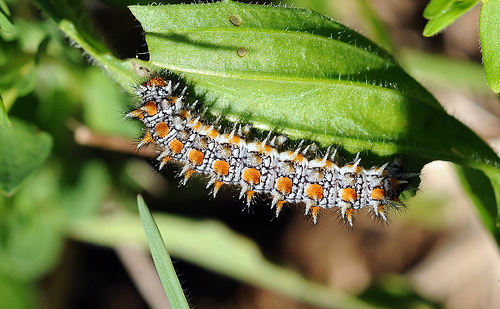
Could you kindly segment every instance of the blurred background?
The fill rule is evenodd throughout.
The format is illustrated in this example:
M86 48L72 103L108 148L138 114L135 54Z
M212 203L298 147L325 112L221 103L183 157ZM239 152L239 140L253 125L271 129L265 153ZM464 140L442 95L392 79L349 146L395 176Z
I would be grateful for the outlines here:
M219 237L223 244L211 248L229 257L241 250L292 274L299 274L309 280L305 286L314 290L317 282L326 288L378 306L397 308L500 308L500 259L497 245L484 228L451 163L433 162L425 167L421 175L422 182L416 196L407 201L408 210L401 214L392 214L390 225L377 223L367 216L357 216L355 230L345 228L333 214L323 216L318 226L313 226L298 209L287 208L277 220L267 201L262 201L248 214L230 189L211 199L204 179L195 179L188 187L179 187L174 166L158 173L151 158L152 150L135 151L133 142L142 135L139 123L122 120L124 113L134 106L136 99L117 85L79 49L75 47L37 5L27 0L5 0L15 31L0 31L0 94L12 121L34 126L52 137L52 150L47 160L14 191L0 196L0 308L166 308L165 297L146 248L141 224L137 217L136 194L142 194L150 209L158 213L159 226L181 224L180 228L165 237L182 285L194 308L318 308L318 303L291 297L227 270L203 250L203 243L192 243L186 227L202 225ZM360 32L393 52L404 68L435 95L448 112L469 126L497 151L500 140L500 102L484 81L478 34L479 7L475 8L437 36L428 39L421 34L427 22L421 15L429 1L370 0L280 1L298 7L308 6ZM73 15L91 25L100 41L118 57L148 59L147 50L140 26L126 7L139 1L60 1L65 6L74 6ZM175 244L170 249L168 238Z

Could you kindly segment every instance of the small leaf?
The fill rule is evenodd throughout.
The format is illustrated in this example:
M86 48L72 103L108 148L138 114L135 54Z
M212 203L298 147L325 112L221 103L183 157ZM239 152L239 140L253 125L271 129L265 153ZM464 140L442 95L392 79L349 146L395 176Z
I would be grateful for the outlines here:
M138 195L137 199L140 215L148 241L153 259L161 281L168 298L171 306L175 309L185 308L189 309L189 306L185 297L181 286L162 238L157 226L142 197L143 196Z
M488 84L496 93L500 92L500 23L500 0L490 0L484 2L481 9L479 27L480 36L485 74Z
M423 32L423 35L428 37L436 34L444 29L455 21L461 16L474 7L480 0L432 0L424 11L423 16L429 20Z
M52 138L46 133L41 131L33 126L16 119L11 119L12 126L0 128L0 192L6 195L12 195L26 178L42 165L49 155L52 147Z

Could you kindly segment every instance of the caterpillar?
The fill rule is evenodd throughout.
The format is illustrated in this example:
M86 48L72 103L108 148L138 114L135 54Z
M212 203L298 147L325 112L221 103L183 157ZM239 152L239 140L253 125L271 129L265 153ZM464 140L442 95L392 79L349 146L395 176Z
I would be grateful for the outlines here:
M195 174L206 175L214 197L223 185L240 186L240 199L245 199L248 208L258 193L272 197L271 208L275 208L277 217L285 204L299 204L305 206L305 214L312 216L315 225L321 210L332 209L339 211L340 217L352 227L355 211L366 208L373 213L375 217L387 221L386 212L390 209L400 209L405 206L399 199L399 195L406 189L410 175L405 173L401 158L396 158L394 162L366 169L361 166L359 155L351 163L341 166L335 160L335 150L332 155L329 147L323 157L308 157L308 147L297 146L297 149L279 152L276 145L282 143L282 136L253 141L247 140L240 127L225 132L219 125L209 122L196 111L193 105L189 106L186 102L186 87L182 87L180 83L166 77L155 75L137 87L136 92L141 101L140 106L128 113L125 118L138 118L145 127L145 133L138 144L138 148L152 142L158 150L159 169L172 162L181 165L181 184L185 184Z

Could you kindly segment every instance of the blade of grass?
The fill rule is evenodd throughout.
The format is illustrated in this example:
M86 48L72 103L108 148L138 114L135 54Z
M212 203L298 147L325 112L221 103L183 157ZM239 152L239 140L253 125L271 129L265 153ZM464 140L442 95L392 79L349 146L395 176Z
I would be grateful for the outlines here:
M190 309L179 281L176 275L175 271L159 230L141 195L138 195L137 200L140 215L153 259L161 281L170 303L171 307L175 309L182 308Z

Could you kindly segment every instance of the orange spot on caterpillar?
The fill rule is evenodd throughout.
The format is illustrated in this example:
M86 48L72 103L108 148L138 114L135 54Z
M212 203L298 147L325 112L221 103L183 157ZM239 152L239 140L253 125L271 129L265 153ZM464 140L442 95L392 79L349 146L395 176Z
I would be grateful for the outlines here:
M161 87L162 86L166 86L167 84L167 83L163 78L159 77L153 77L145 83L142 85L149 86L157 86Z
M385 190L380 188L376 188L372 190L370 195L373 199L378 200L383 200L385 197Z
M214 128L213 127L209 129L206 134L209 138L214 139L215 139L219 136L219 132Z
M225 183L220 181L216 181L214 184L214 190L213 188L214 193L214 197L216 196L220 189Z
M276 216L277 218L280 212L281 212L282 208L286 202L282 200L278 200L280 201L277 201L276 206Z
M144 119L144 112L142 110L138 109L133 111L132 111L125 116L125 117L130 118L138 118L142 120Z
M184 179L184 185L192 176L192 175L196 173L195 170L191 169L189 169L185 172Z
M143 147L141 146L146 145L154 141L149 131L147 131L141 140L137 147L138 148Z
M188 156L190 162L194 164L195 165L200 165L203 163L204 155L201 151L195 149L191 149Z
M312 206L310 209L312 217L313 217L313 223L316 224L317 224L317 219L320 209L322 208L318 206Z
M161 121L163 122L159 122L155 127L155 131L154 136L157 136L161 138L165 137L169 132L170 130L166 122Z
M358 173L359 173L364 169L360 166L358 164L355 168L355 172ZM350 163L349 168L353 168L354 166L355 165L351 164Z
M315 184L309 184L306 189L306 193L310 199L317 200L323 198L323 189L321 185Z
M258 184L260 180L260 173L258 170L251 168L246 168L243 172L243 178L247 183L252 184Z
M350 188L346 188L341 191L341 199L348 202L353 202L356 200L357 196L356 192L354 189Z
M240 143L241 139L239 136L233 135L229 140L228 142L231 144L235 145Z
M155 102L151 101L148 102L140 108L140 109L144 111L150 116L152 116L156 114L157 112L157 106Z
M302 162L304 160L304 156L300 154L295 154L293 158L293 161L296 162Z
M247 202L249 205L251 201L256 192L257 191L250 190L246 192L247 198Z
M262 146L262 144L258 146L257 149L260 152L271 152L272 148L271 146L263 144Z
M287 194L291 193L291 189L293 184L291 179L290 179L286 177L281 177L283 178L279 178L276 183L276 187L279 192L283 194Z
M354 212L355 211L354 208L347 208L345 211L345 216L351 226L354 224L352 224Z
M225 161L221 160L218 160L213 163L213 169L215 173L219 176L226 175L229 173L229 163Z
M170 142L169 146L171 150L174 154L177 154L181 152L184 146L182 142L181 142L177 139L175 139Z
M195 119L191 121L191 125L193 129L193 130L198 131L199 131L202 126L202 123L199 121Z
M162 169L164 165L165 166L170 160L171 162L172 158L168 156L164 156L161 160L159 169Z

